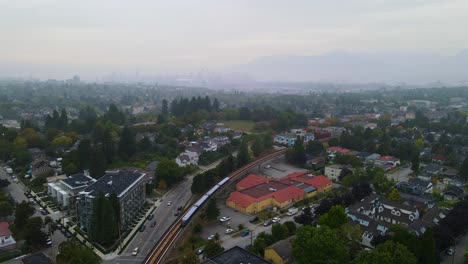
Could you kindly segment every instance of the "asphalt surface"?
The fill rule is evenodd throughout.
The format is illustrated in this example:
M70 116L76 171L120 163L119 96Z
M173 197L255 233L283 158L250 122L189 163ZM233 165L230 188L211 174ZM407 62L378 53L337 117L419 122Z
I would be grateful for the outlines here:
M174 216L175 213L180 206L186 206L192 196L191 190L190 190L194 175L187 177L187 180L181 183L163 197L163 200L153 213L154 218L145 222L146 229L142 232L137 232L136 235L126 248L123 253L114 259L103 261L103 263L123 264L136 263L141 263L150 252L165 232L178 217ZM200 173L213 168L218 165L219 161L206 167L201 167ZM139 248L139 252L137 256L132 256L132 253L137 246ZM157 223L155 227L150 226L153 221ZM172 205L168 206L167 202L172 201Z
M459 240L454 248L454 255L450 256L444 254L441 259L441 264L459 264L464 263L464 253L466 248L468 248L468 234L467 234L460 240Z
M16 202L20 203L23 201L28 201L27 197L24 195L25 189L20 183L14 183L9 175L5 172L3 168L0 168L0 178L4 179L8 179L10 181L10 185L5 188L7 192L11 195ZM55 260L55 258L58 252L58 246L63 242L67 240L61 232L57 230L50 237L52 241L52 245L46 248L42 251L51 258ZM36 203L33 204L36 210L34 216L40 216L44 221L45 216L39 213L40 206ZM57 219L58 215L50 214L48 215L54 219ZM48 230L42 230L47 231Z

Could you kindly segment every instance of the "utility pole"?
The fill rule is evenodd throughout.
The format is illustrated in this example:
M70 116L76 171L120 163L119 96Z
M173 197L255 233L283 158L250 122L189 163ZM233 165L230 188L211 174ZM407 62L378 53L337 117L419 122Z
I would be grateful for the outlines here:
M251 242L250 244L252 247L253 243L253 230L249 230L250 232L250 238Z

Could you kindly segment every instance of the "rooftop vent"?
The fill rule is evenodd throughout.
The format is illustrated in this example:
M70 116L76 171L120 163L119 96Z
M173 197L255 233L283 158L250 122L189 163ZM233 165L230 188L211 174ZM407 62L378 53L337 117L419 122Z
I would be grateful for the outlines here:
M107 186L111 187L113 183L113 181L109 181L108 183L107 181Z
M269 188L269 191L274 192L278 190L274 188Z

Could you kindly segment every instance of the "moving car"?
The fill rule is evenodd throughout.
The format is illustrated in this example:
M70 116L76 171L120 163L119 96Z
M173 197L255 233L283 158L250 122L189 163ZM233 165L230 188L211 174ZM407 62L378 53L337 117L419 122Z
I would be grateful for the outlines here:
M276 217L272 219L273 224L274 223L278 223L281 219L282 218Z
M225 222L230 220L230 217L222 217L218 220L221 222Z
M231 229L226 229L225 234L229 234L233 232L235 230Z
M138 252L139 254L139 249L137 246L132 253L133 256L137 256Z

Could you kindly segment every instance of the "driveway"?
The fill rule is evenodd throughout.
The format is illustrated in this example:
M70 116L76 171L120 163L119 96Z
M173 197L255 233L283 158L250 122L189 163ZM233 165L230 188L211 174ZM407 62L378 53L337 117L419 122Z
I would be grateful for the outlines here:
M386 175L388 179L392 179L396 181L397 182L404 181L408 181L409 177L409 176L412 172L411 168L409 167L399 167L401 168L397 168L397 170L391 173L387 173L384 175Z
M467 234L460 240L458 242L455 247L455 251L453 256L448 256L444 254L441 258L441 264L459 264L464 263L464 253L466 248L468 248L468 234Z

